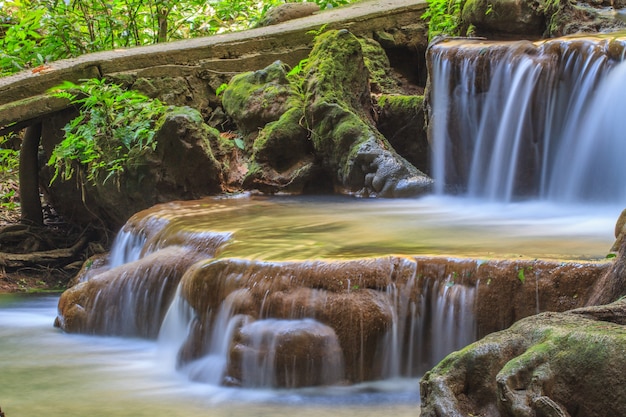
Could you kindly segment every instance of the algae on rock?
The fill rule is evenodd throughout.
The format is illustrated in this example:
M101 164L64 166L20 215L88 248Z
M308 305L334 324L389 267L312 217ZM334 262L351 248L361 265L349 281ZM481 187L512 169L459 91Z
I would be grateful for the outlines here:
M327 32L319 36L305 68L306 86L306 119L312 131L313 144L324 168L334 180L336 188L342 191L367 196L402 197L424 193L430 189L432 180L413 166L396 152L385 138L375 127L372 117L372 107L368 75L361 44L358 39L346 30Z
M346 30L332 30L317 36L315 45L306 63L288 73L284 64L276 62L265 69L235 76L224 92L223 103L226 111L244 134L249 163L244 186L259 189L265 192L301 192L311 189L328 192L337 191L365 196L402 197L420 194L429 190L433 181L398 154L387 140L376 128L372 116L374 112L370 88L371 77L366 64L364 45L371 56L367 61L372 68L376 68L375 79L379 90L394 91L394 85L381 47L374 41L361 41Z
M626 415L626 404L618 387L623 386L625 379L623 371L626 367L626 313L626 300L621 300L607 306L587 307L563 313L544 313L521 320L506 330L492 334L457 352L452 353L425 375L421 382L422 417L479 415L486 416L583 416L597 417L613 415Z

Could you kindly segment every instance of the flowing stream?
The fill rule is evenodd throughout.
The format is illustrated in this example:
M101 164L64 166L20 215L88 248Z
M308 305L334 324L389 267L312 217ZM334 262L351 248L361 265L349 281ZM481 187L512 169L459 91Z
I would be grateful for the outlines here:
M365 383L350 387L315 388L284 390L230 388L192 381L186 373L175 370L166 343L139 339L74 335L65 334L52 327L58 296L25 296L5 295L0 297L0 363L5 383L0 386L0 406L7 416L161 416L269 416L306 415L417 416L419 402L418 381L415 377ZM361 200L343 197L305 198L246 198L218 200L222 213L197 219L195 225L233 231L234 240L220 256L230 256L239 252L250 258L262 258L266 249L274 259L357 257L392 253L466 255L482 257L517 256L533 257L548 253L553 256L575 259L596 259L604 257L612 242L612 231L617 208L597 211L591 216L586 208L573 208L568 211L540 203L528 204L492 205L455 198L430 197L413 200ZM454 335L442 334L436 358L428 359L431 363L455 348ZM441 307L433 306L433 316L443 318Z
M547 258L567 260L603 260L612 244L614 223L625 203L623 117L613 111L623 110L625 64L618 65L592 53L581 56L564 48L564 60L547 72L540 65L544 55L534 53L531 58L512 52L492 66L491 85L484 91L472 90L480 83L471 77L482 52L454 67L435 47L433 62L436 117L433 173L439 185L438 194L417 199L385 200L362 200L345 197L239 197L175 204L161 215L196 240L211 239L219 246L216 257L271 261L356 259L389 255L424 255L479 258ZM246 388L267 385L263 372L243 373L242 388L219 386L228 340L229 326L236 325L228 311L216 313L214 323L223 323L206 356L183 370L175 368L177 347L166 342L183 338L189 318L168 315L156 340L64 334L53 326L58 296L0 295L0 406L8 417L125 416L340 416L419 416L418 375L450 352L472 342L472 319L457 307L475 302L471 290L451 288L444 282L429 282L423 296L435 300L418 307L392 285L385 291L393 305L393 324L384 338L386 352L394 352L384 362L382 374L389 378L355 385L292 389ZM121 265L147 254L150 243L139 235L122 232L110 258L111 266ZM275 346L259 334L287 332L291 321L260 320L242 327L252 346ZM414 343L427 327L432 345L422 355ZM317 322L305 319L297 324L317 332L327 331ZM256 370L266 368L253 357L244 357L243 363ZM454 142L450 131L465 131L464 142ZM322 373L332 380L337 370L330 367ZM430 317L428 327L416 319L406 317ZM598 116L592 109L602 107L611 110ZM573 149L572 136L583 149ZM444 195L451 188L461 196ZM536 175L525 175L531 166ZM408 355L401 363L397 355ZM512 96L495 92L510 91Z

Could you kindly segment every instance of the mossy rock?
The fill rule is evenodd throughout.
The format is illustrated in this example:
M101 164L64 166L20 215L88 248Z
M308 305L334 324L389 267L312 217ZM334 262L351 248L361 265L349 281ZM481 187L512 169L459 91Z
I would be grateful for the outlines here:
M613 31L622 29L626 26L624 22L618 19L611 13L606 12L610 5L607 0L585 0L573 2L561 0L541 0L537 1L519 0L467 0L464 5L460 16L462 33L472 27L472 35L500 38L511 38L534 39L542 37L555 37L578 33L592 33ZM615 7L619 7L619 3L614 2Z
M369 85L369 73L366 66L361 42L347 30L332 30L319 36L305 68L306 84L306 119L311 129L315 151L335 183L336 188L344 192L367 196L402 197L424 193L430 189L432 180L395 152L392 146L376 128L371 116L373 111Z
M492 334L460 351L452 353L425 375L421 383L422 417L479 415L486 416L586 416L593 417L626 415L626 405L620 389L626 382L626 376L623 371L626 367L626 299L610 305L584 308L562 313L544 313L521 320L506 330Z
M400 92L399 83L395 78L392 71L389 59L381 45L376 41L370 38L359 38L360 41L365 65L369 73L369 81L372 92L390 94Z
M290 108L297 104L298 98L287 78L286 66L281 62L278 61L261 70L239 74L234 77L223 92L222 103L225 111L235 122L239 130L245 134L255 133L269 123L276 121Z
M424 95L382 95L378 100L378 113L377 128L386 138L396 151L421 171L428 172L431 152L425 128Z

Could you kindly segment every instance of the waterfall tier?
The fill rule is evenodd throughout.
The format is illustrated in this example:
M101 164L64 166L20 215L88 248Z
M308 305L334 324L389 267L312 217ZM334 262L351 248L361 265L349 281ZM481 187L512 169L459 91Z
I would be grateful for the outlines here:
M470 196L502 201L524 198L539 198L553 201L618 203L623 205L626 200L626 189L619 179L626 176L626 142L622 139L626 121L621 114L626 102L626 64L620 64L624 57L626 41L624 37L573 37L534 42L488 42L480 40L445 40L430 46L428 53L431 85L429 95L431 144L434 151L432 171L440 194L450 190Z
M529 260L471 260L426 256L382 256L347 260L276 261L238 258L224 248L238 239L237 233L210 230L233 217L245 223L243 212L261 203L255 199L236 201L237 217L223 200L170 203L137 214L128 222L112 253L109 265L86 270L80 283L65 292L60 299L57 325L68 332L157 338L163 347L165 362L177 367L192 380L209 384L249 387L295 387L352 383L375 380L419 376L452 351L462 348L484 334L505 328L517 320L540 311L569 309L582 305L591 286L606 269L607 263L570 263ZM125 261L119 265L119 253ZM272 205L260 204L265 210Z

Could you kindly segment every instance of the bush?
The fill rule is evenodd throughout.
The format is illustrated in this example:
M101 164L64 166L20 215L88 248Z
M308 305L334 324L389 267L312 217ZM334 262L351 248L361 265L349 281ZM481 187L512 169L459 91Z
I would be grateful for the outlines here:
M78 166L84 168L88 181L94 184L106 181L112 177L118 177L129 166L137 162L144 152L155 149L156 145L154 137L159 124L167 109L165 105L157 100L151 99L133 90L124 90L118 85L108 83L104 80L90 79L79 85L70 82L66 82L52 90L53 95L68 99L73 103L81 106L80 115L65 125L65 139L54 148L48 163L55 170L51 183L59 176L65 180L72 178Z

